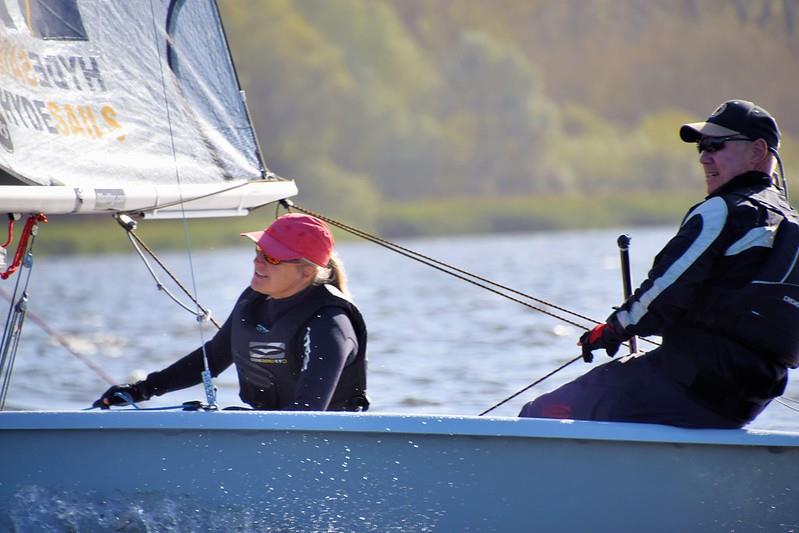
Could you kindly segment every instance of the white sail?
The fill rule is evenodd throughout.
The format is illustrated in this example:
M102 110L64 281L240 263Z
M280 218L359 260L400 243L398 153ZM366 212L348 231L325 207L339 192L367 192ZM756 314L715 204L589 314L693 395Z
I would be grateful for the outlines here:
M84 0L34 1L0 0L0 167L26 184L67 188L37 194L59 198L68 194L67 206L54 212L83 212L88 197L111 198L112 202L96 202L103 209L138 209L140 201L127 202L127 187L143 185L169 191L155 197L191 198L207 194L209 183L225 190L239 181L260 180L265 174L255 139L214 0ZM19 204L6 205L1 198L13 196L10 190L0 194L0 207L7 212Z

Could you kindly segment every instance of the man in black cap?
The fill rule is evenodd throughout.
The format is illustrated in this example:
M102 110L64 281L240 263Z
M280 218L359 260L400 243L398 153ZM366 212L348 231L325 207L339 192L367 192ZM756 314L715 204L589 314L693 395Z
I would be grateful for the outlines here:
M777 286L752 283L765 266L797 252L795 244L786 244L787 238L774 239L779 227L799 230L799 215L787 204L787 193L774 182L780 136L776 121L765 109L745 100L730 100L720 105L706 121L682 125L679 133L683 141L696 143L707 186L707 197L688 212L677 233L656 257L646 280L607 320L579 338L585 361L592 361L592 351L602 347L612 357L622 343L634 336L662 335L662 345L648 353L619 358L598 367L575 380L526 404L519 416L532 417L658 423L687 427L739 428L754 419L786 386L788 368L799 365L798 334L780 335L774 331L799 331L799 305L791 306L791 297L781 295L779 304L769 300L762 311L770 313L777 304L788 307L758 323L761 313L752 308L761 288Z

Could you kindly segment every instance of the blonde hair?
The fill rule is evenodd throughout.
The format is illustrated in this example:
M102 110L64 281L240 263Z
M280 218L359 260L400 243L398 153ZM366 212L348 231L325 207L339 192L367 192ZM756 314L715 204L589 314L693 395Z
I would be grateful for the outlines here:
M341 259L333 252L326 267L316 266L316 276L313 281L314 285L330 284L337 288L345 297L349 298L350 296L347 286L346 275Z

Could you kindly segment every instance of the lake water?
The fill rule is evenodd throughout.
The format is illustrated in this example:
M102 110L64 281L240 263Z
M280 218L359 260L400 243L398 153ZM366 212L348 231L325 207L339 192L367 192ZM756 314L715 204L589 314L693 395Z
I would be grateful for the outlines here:
M580 329L432 269L368 242L344 242L337 247L347 269L353 297L365 316L369 330L369 392L374 412L426 413L476 415L579 354L575 345ZM30 309L77 352L118 382L125 382L168 365L212 336L216 328L206 323L203 327L160 292L134 253L119 255L37 258L30 287ZM675 228L629 229L454 237L400 241L402 245L602 322L622 297L616 237L623 232L632 236L631 256L634 284L643 278L655 254L671 236ZM95 371L57 343L30 319L26 323L6 407L32 409L86 409L109 386ZM199 300L221 324L252 274L252 248L243 242L234 248L191 252ZM494 415L515 416L523 403L589 370L589 365L579 361L494 411ZM799 413L775 401L751 427L799 430ZM234 368L229 369L216 380L220 406L240 405ZM166 264L191 288L192 280L187 253L160 253ZM165 406L205 397L200 386L151 400L146 406ZM795 374L785 397L799 400L799 382ZM0 285L10 293L15 278ZM598 354L594 364L606 361L604 354Z

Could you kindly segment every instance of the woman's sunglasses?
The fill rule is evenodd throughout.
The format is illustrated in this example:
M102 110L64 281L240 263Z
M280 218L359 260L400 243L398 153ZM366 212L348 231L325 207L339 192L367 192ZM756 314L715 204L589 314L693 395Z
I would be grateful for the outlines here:
M255 250L256 254L261 256L266 262L272 265L279 265L282 263L298 263L302 261L301 259L280 260L269 255L263 251L260 247L256 245Z
M696 143L697 149L700 154L704 152L713 153L721 150L725 147L725 143L729 141L752 141L752 139L738 136L730 136L726 137L703 137Z

